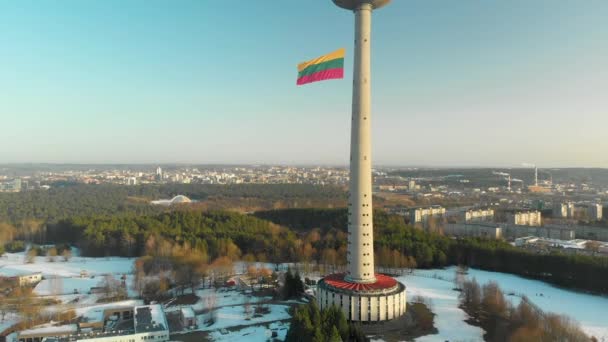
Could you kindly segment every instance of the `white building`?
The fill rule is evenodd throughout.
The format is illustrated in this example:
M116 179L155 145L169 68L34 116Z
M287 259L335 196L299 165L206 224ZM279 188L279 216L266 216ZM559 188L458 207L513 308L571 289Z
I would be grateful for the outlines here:
M479 209L477 210L469 210L465 212L465 222L469 223L472 222L489 222L493 221L494 217L494 210L492 209Z
M560 218L573 218L575 209L574 203L569 201L570 202L555 202L553 206L553 217Z
M343 277L339 275L330 275L320 280L317 289L317 299L318 303L321 308L327 308L333 305L342 309L346 316L347 320L352 321L373 322L390 320L402 316L406 311L406 293L404 285L390 277L376 273L376 282L373 284L355 284L345 281Z
M417 186L415 180L409 180L408 187L408 188L410 191L414 191L417 190Z
M159 165L159 167L157 167L156 174L156 180L158 181L162 181L163 179L163 174L162 169Z
M600 220L603 218L603 208L602 204L594 203L580 203L576 204L570 201L568 202L558 202L554 203L553 210L553 216L558 218L577 219Z
M8 279L14 282L15 285L20 286L25 286L34 285L38 283L42 280L42 274L39 272L29 272L8 267L2 267L0 270L0 278Z
M437 220L441 220L445 218L446 213L446 209L440 206L432 206L430 207L418 208L414 208L410 209L410 223L413 224L420 223L425 224L432 218Z
M541 226L542 222L541 211L523 211L521 212L516 212L510 216L510 223L515 225L536 226Z
M453 236L466 237L480 237L490 239L503 239L503 228L495 224L487 223L470 222L468 223L448 223L444 230L445 234Z
M590 220L601 220L603 217L603 208L602 204L594 203L587 206L587 215Z
M17 342L39 342L46 341L69 342L135 342L151 340L162 342L169 341L169 329L167 320L161 305L140 306L131 308L132 315L125 315L129 318L108 319L104 321L103 331L84 331L88 329L82 329L74 324L62 326L48 326L20 331L17 336ZM119 325L124 327L118 328ZM127 323L127 327L123 326Z

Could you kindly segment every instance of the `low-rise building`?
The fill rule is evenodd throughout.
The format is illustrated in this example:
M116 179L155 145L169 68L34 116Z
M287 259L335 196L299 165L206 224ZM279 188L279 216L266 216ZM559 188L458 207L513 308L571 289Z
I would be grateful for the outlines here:
M481 237L491 239L499 239L503 238L503 231L502 227L494 224L484 223L448 223L445 228L444 231L445 234L453 236L466 237Z
M44 341L65 342L133 342L147 340L162 341L169 341L169 329L167 320L161 305L152 305L131 307L127 310L123 307L104 310L102 328L100 329L91 326L83 327L75 325L41 327L20 331L17 335L17 342L40 342Z
M0 278L4 278L12 282L17 286L27 286L34 285L38 283L42 280L42 274L39 272L29 272L21 270L8 267L0 268Z
M556 226L540 226L542 227L535 226L523 225L505 224L503 227L503 235L506 239L513 240L519 238L530 236L562 240L570 240L575 239L576 235L574 230L570 227Z
M196 327L197 323L196 316L194 310L190 307L185 307L180 309L180 320L183 328L192 328Z
M528 236L526 237L522 237L515 240L515 246L522 247L530 246L539 247L543 247L565 249L575 251L584 251L588 250L587 244L593 241L580 239L565 240L532 236ZM598 242L598 248L597 252L602 253L608 252L608 244Z
M75 324L68 324L70 325L54 326L46 326L23 330L18 333L17 340L20 342L39 342L56 339L63 338L68 338L68 336L77 334L78 330L78 326Z

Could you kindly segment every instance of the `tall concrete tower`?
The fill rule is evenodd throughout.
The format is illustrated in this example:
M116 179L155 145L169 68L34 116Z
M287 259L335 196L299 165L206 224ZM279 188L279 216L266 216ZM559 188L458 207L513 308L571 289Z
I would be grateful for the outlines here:
M337 6L353 11L355 15L355 41L351 136L350 179L348 206L348 265L346 274L336 274L328 275L319 282L317 299L321 308L335 305L341 308L349 320L366 322L371 321L382 321L397 318L406 311L406 301L405 286L394 279L374 272L372 184L371 125L371 27L372 11L388 4L391 0L332 0Z

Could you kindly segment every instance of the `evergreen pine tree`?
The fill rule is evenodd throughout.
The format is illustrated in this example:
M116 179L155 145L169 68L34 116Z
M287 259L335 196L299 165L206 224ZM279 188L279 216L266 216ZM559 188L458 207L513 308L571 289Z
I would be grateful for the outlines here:
M329 337L329 341L332 342L341 342L343 341L337 328L335 327L337 326L333 326L333 328Z

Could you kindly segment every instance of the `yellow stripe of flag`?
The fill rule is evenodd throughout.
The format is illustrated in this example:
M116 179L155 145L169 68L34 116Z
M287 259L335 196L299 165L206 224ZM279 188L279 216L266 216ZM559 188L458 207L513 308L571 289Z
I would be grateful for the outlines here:
M309 66L321 63L335 59L340 58L344 58L345 54L345 48L342 48L328 54L309 61L308 61L298 64L298 72L300 72Z

